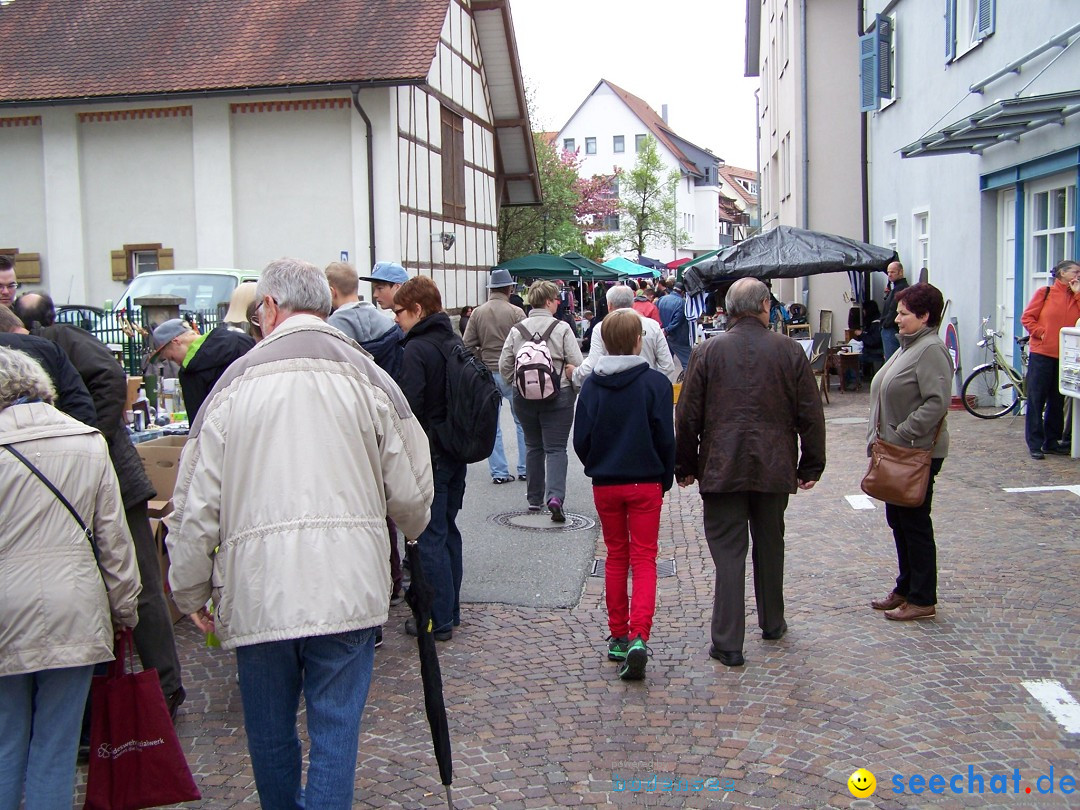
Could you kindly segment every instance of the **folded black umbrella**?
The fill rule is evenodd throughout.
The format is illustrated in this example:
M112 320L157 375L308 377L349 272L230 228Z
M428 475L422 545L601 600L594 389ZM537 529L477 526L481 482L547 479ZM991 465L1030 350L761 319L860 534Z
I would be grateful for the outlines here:
M406 542L405 546L411 574L411 583L404 596L413 614L417 630L417 639L426 714L431 731L434 750L442 783L445 787L448 808L453 809L450 787L452 783L452 756L441 674L435 640L432 632L431 607L434 592L425 579L417 541L411 540Z

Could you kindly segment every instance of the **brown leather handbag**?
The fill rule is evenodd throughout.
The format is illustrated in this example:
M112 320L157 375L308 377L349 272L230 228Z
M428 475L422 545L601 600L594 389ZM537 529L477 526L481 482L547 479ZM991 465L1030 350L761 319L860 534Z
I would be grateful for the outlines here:
M869 467L861 483L862 491L873 498L898 506L919 507L925 499L930 477L932 451L938 439L944 422L944 417L937 427L931 447L927 449L901 446L887 442L877 436L872 446Z

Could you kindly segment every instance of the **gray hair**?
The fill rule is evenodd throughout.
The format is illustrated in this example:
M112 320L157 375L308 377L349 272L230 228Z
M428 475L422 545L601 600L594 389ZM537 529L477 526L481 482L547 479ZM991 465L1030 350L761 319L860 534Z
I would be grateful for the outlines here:
M270 263L263 271L257 284L256 295L260 301L265 295L271 297L280 308L294 312L309 312L328 317L332 309L330 288L323 270L305 261L291 258L282 258Z
M55 399L55 392L52 382L43 368L36 360L21 351L0 347L0 410L5 409L22 397L52 403Z
M761 281L754 278L743 278L734 282L727 292L725 299L725 310L730 318L735 318L756 315L762 311L762 303L770 298L769 288Z
M610 311L631 307L634 299L634 293L629 287L620 284L612 287L606 294L606 300Z

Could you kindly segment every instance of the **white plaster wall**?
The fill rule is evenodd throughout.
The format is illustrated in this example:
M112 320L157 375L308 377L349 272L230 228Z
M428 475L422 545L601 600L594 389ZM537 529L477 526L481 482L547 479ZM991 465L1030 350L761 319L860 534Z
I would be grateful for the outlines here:
M224 99L199 100L193 104L192 137L194 204L196 236L196 251L193 261L175 265L179 268L188 266L201 267L237 267L233 239L234 225L231 127L229 101Z
M0 194L0 248L16 248L22 252L42 254L44 287L48 287L50 279L45 257L47 250L45 222L45 192L43 128L40 124L34 126L0 127L0 177L4 177L5 193Z
M995 99L1075 90L1080 68L1080 49L1076 44L1047 67L1058 51L1054 50L1023 67L1022 72L994 82L982 95L968 93L969 87L1076 22L1075 9L1069 4L1047 3L1034 15L1026 5L997 0L996 33L951 64L945 65L943 21L940 4L925 0L903 0L896 7L898 101L870 116L871 229L873 238L882 240L884 216L897 215L898 251L907 266L914 257L913 210L930 209L930 280L953 302L948 316L957 316L965 367L982 354L975 346L980 318L997 311L997 220L993 213L997 192L984 195L979 189L980 175L1080 144L1080 122L1074 117L1062 125L1049 126L986 150L983 155L953 154L900 158L899 149L992 103Z
M84 230L87 303L99 305L106 299L116 299L126 285L111 280L111 251L122 249L125 244L158 243L173 249L175 267L192 267L196 262L193 172L192 121L191 116L171 118L82 122L78 125L79 165L78 180L81 190L81 216ZM75 115L74 109L56 111Z
M355 242L351 207L353 166L350 133L351 109L274 111L232 114L234 211L236 258L241 266L260 268L275 257L294 256L322 266L338 258L341 250L347 249Z

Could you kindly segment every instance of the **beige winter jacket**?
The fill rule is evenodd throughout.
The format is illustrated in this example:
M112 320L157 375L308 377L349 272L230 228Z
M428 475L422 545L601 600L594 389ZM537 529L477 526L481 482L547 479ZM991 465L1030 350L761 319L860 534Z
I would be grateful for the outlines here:
M510 303L507 295L497 292L491 292L487 302L477 307L471 315L463 337L464 345L478 357L493 374L498 374L500 358L505 340L513 326L525 318L523 311L515 305Z
M932 445L938 425L947 414L951 398L953 366L947 349L934 328L925 327L914 335L899 335L901 350L893 354L873 379L871 385L871 405L867 437L867 453L868 457L878 429L883 440L894 444L925 449ZM947 458L949 446L949 431L945 422L932 452L932 458Z
M547 344L551 356L555 371L559 373L562 385L569 385L563 373L566 365L580 366L583 361L579 343L571 328L561 320L552 332ZM515 325L510 331L503 345L499 363L499 371L507 382L513 383L516 356L526 339ZM534 308L521 323L530 334L542 334L551 326L554 315L546 309Z
M427 525L433 489L428 440L395 382L343 334L313 315L295 315L226 371L204 404L180 459L169 543L171 562L170 581L176 606L185 613L195 613L213 596L217 633L225 648L344 632L386 623L391 585L386 515L392 517L406 537L418 537Z
M72 515L46 486L10 452L0 449L0 676L95 664L113 659L113 622L132 628L136 623L136 603L141 587L133 543L127 526L118 484L103 435L44 403L12 405L0 412L0 444L10 444L27 458L59 489L93 531L100 558L96 563L93 548Z

